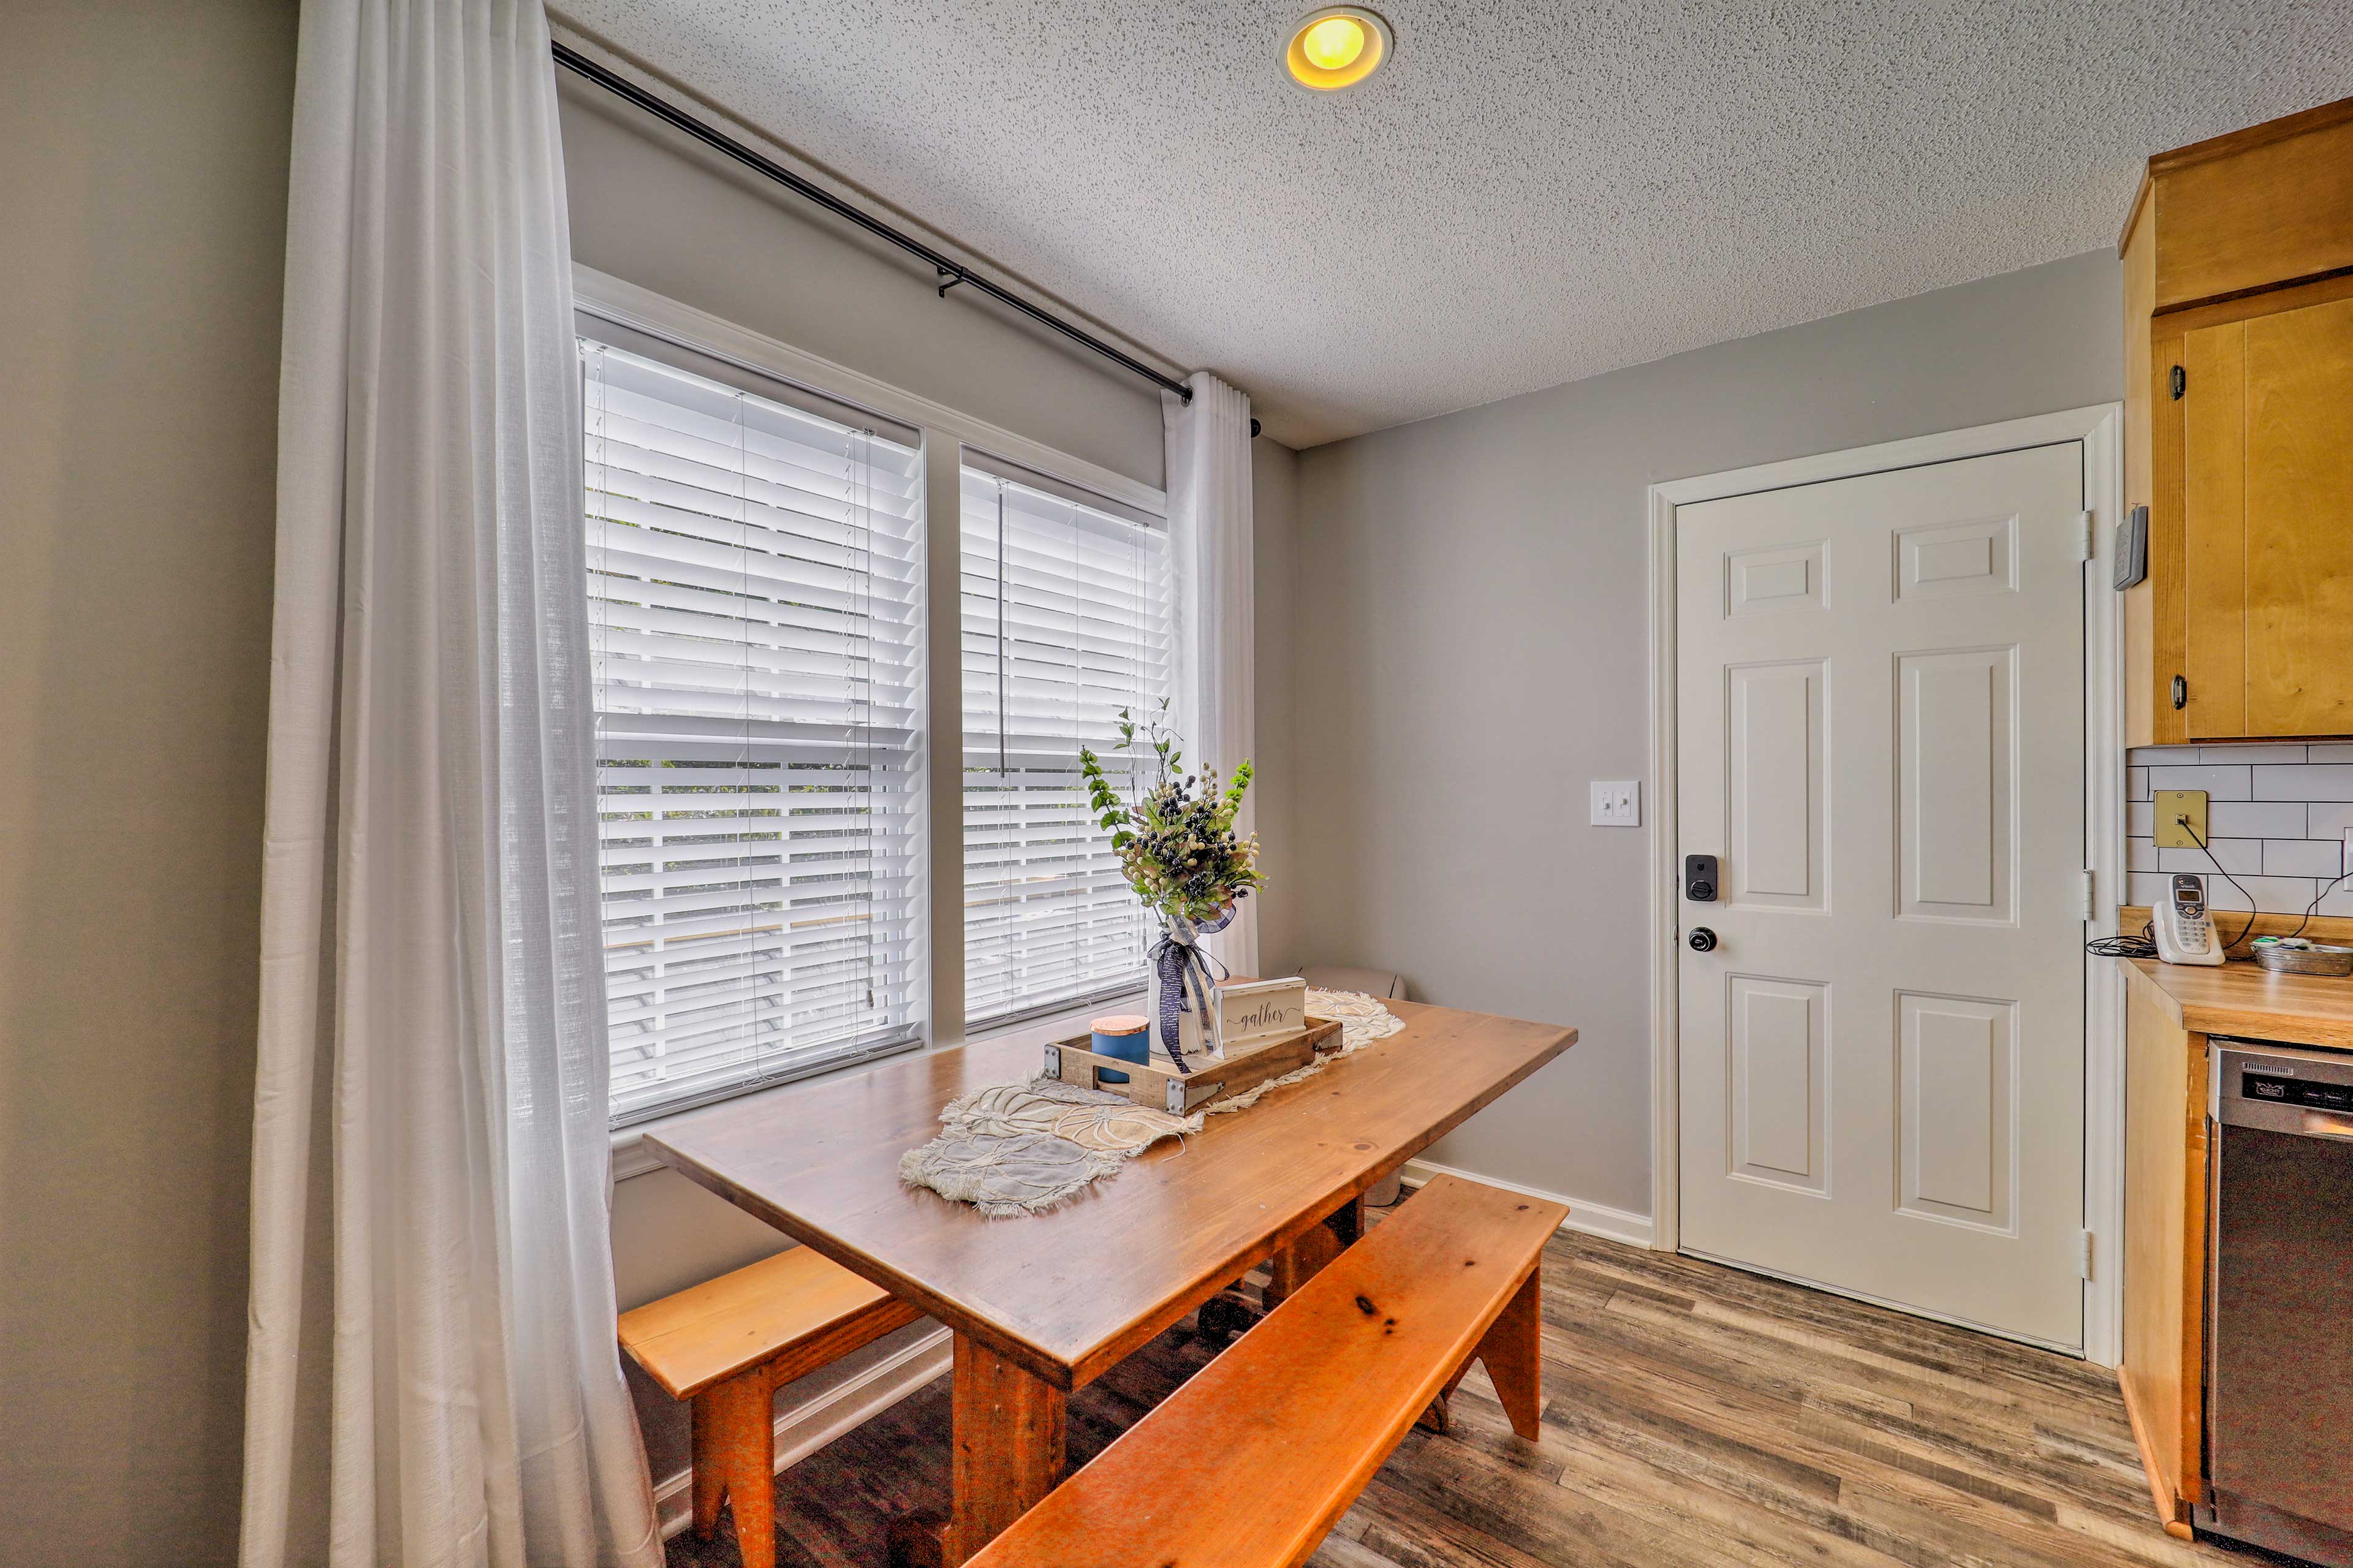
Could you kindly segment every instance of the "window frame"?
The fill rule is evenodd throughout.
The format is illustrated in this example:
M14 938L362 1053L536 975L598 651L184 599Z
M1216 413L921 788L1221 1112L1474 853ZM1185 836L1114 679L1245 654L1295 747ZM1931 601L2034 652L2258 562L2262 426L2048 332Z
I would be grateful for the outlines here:
M920 430L925 479L917 593L921 608L918 772L923 850L914 897L916 927L925 961L916 966L918 1038L852 1061L828 1061L746 1086L733 1094L754 1094L823 1074L858 1070L887 1054L961 1044L966 1037L964 1013L961 652L960 515L934 528L937 497L960 497L960 474L968 460L999 459L1072 487L1088 504L1130 509L1166 527L1168 508L1166 490L577 262L573 268L575 310L601 322L650 335L803 390L809 396ZM660 1168L640 1147L643 1135L690 1109L679 1107L613 1129L617 1178ZM1038 1027L1032 1021L994 1023L978 1038Z

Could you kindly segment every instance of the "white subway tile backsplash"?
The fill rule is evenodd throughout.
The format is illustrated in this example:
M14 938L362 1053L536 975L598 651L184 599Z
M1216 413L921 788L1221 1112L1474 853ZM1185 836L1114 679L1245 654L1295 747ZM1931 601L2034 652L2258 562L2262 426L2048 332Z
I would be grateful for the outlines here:
M2208 873L2207 896L2210 910L2224 919L2226 934L2232 929L2226 923L2230 911L2245 912L2249 907L2247 900L2253 898L2255 910L2270 913L2302 914L2315 898L2317 884L2315 879L2240 875L2228 880Z
M2240 875L2260 875L2265 872L2265 846L2263 840L2241 839L2214 839L2205 847L2159 847L2158 869L2164 872L2213 872L2216 868Z
M2353 802L2353 765L2306 764L2291 766L2258 766L2252 770L2254 776L2253 795L2241 798L2276 800L2297 799L2307 801L2323 800Z
M2209 830L2215 837L2245 837L2298 839L2307 837L2307 807L2304 802L2211 802Z
M2176 790L2205 791L2211 800L2248 800L2255 797L2251 792L2251 766L2242 764L2156 766L2149 771L2152 788L2157 791ZM2287 773L2307 771L2303 769L2267 769L2262 771ZM2268 798L2290 798L2284 795Z
M2346 869L2343 837L2353 826L2353 744L2286 742L2144 748L2126 753L2127 900L2144 905L2164 898L2167 874L2192 870L2207 875L2210 904L2221 914L2245 910L2250 896L2263 912L2299 915ZM2212 856L2194 848L2156 849L2151 792L2165 789L2204 790L2209 795ZM2329 890L2319 912L2353 917L2353 880ZM2217 862L2232 878L2217 873Z
M2264 841L2262 868L2264 874L2327 879L2337 878L2345 870L2342 841L2274 839Z

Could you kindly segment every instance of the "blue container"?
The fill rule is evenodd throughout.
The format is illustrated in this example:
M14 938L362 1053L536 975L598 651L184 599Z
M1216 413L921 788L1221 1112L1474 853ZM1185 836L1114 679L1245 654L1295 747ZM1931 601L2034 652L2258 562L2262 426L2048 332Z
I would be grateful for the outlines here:
M1092 1020L1091 1049L1097 1056L1113 1058L1140 1064L1146 1062L1149 1052L1149 1020L1140 1016L1111 1016ZM1098 1082L1124 1084L1130 1081L1130 1074L1099 1068Z

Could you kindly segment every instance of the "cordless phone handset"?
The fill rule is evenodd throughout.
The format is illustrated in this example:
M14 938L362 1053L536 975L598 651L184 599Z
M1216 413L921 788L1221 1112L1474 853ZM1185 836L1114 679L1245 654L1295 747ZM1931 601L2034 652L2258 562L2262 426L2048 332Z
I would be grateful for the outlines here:
M2169 878L2168 897L2152 914L2158 958L2168 963L2213 965L2225 961L2206 905L2203 878L2199 874L2179 873Z

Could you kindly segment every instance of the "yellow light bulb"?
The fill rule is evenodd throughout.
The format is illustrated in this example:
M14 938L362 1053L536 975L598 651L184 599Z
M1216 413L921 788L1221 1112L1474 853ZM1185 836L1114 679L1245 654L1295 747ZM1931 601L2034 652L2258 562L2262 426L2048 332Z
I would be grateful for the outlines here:
M1341 70L1356 60L1366 47L1366 34L1363 25L1352 16L1337 16L1324 19L1306 30L1299 44L1307 60L1317 68L1329 71Z

